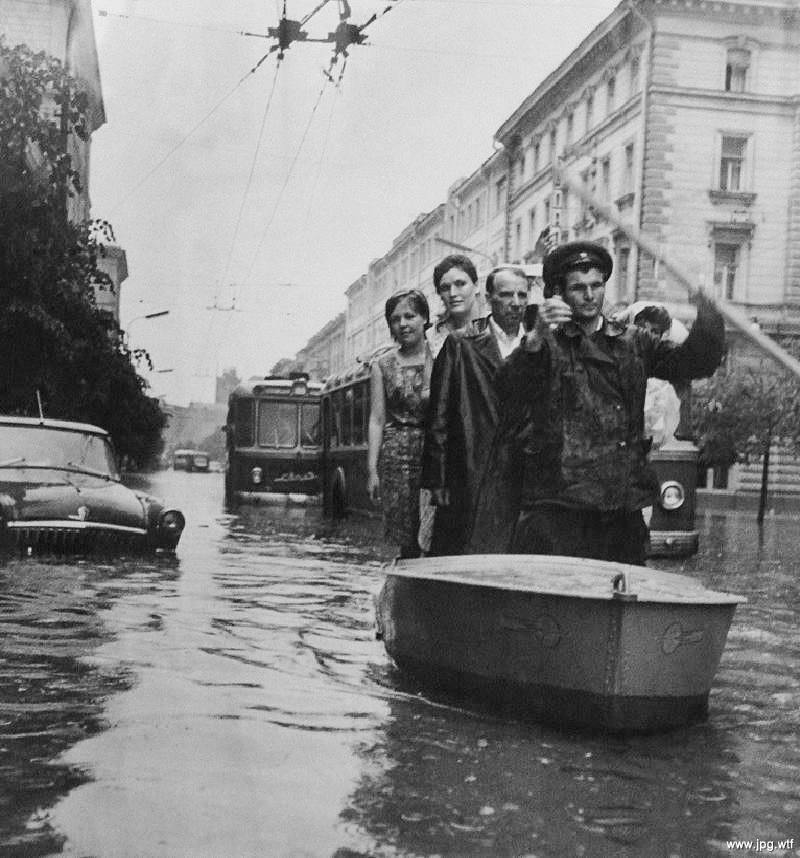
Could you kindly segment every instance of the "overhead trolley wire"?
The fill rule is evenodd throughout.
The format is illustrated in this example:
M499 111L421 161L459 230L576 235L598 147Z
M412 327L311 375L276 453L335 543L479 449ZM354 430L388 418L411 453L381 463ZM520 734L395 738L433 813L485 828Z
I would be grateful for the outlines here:
M281 65L279 61L276 65L271 88L265 106L249 174L242 198L228 255L225 266L222 281L224 285L227 278L246 203L252 183L261 146L267 118L275 91L278 74Z
M158 171L172 156L176 152L199 130L236 91L248 77L252 75L270 54L268 53L227 92L179 141L133 186L119 202L124 203Z
M284 193L292 176L315 115L327 86L331 79L326 76L310 115L302 136L295 153L286 176L278 194L270 216L265 227L258 245L253 256L248 270L243 282L248 282L252 274L264 243L274 220ZM237 286L236 293L237 299L239 286Z

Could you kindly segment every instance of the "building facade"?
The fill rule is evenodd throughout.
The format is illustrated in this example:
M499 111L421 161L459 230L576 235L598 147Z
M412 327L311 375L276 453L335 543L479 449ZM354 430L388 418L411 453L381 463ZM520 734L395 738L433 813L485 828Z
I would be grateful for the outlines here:
M470 176L453 184L439 208L416 219L346 292L345 363L350 362L387 338L382 305L391 292L414 285L426 291L434 313L442 309L431 284L432 266L447 253L466 248L483 275L499 261L538 263L550 245L583 238L604 244L615 261L607 292L608 305L646 299L662 300L682 320L692 316L685 289L636 246L629 233L639 231L665 258L677 261L704 289L737 305L767 333L800 333L800 9L789 0L625 0L550 73L496 131L493 153ZM584 195L611 209L621 226L605 221Z
M679 316L690 317L685 291L631 242L627 231L605 221L570 188L581 188L613 211L624 226L638 230L668 259L677 261L710 293L738 305L768 333L794 328L799 320L798 137L798 97L800 90L800 21L796 5L758 0L707 3L703 0L643 0L635 4L622 4L534 91L496 133L508 153L510 256L525 255L542 224L561 241L585 238L603 243L614 257L615 269L607 294L610 304L650 298L665 301Z
M67 214L72 223L87 223L91 217L90 180L91 135L106 122L92 14L91 0L0 0L0 32L9 46L24 44L35 51L43 51L60 60L87 97L87 124L90 138L83 140L74 134L68 134L67 151L80 177L80 188L67 199ZM119 323L119 295L121 284L127 276L127 263L124 250L115 246L106 246L104 255L98 261L98 267L110 277L114 288L98 287L96 294L98 307L112 314Z

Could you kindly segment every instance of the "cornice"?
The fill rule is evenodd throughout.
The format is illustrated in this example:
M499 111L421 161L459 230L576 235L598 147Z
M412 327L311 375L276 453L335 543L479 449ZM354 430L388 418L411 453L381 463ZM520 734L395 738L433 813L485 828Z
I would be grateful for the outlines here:
M543 168L531 178L515 189L511 197L510 202L511 206L515 205L520 199L548 184L552 182L552 168L549 164Z
M738 16L744 19L762 20L769 16L798 24L798 7L792 2L782 3L762 2L762 0L746 0L742 2L735 0L650 0L656 10L666 8L670 10L704 14L705 17L709 14L724 14Z
M668 86L660 85L651 87L650 94L663 96L669 99L670 103L679 103L685 107L694 107L702 109L714 108L730 112L732 103L736 105L736 109L754 112L759 112L759 108L772 107L784 108L790 113L800 101L800 95L786 96L781 96L753 93L734 93L721 90L695 89L684 87Z

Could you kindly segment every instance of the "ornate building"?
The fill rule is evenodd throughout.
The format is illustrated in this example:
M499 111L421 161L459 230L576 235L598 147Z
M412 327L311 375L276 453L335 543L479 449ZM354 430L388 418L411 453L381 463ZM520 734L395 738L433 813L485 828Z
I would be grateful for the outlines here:
M610 304L649 298L664 301L679 318L692 317L683 287L673 281L620 230L557 181L553 165L557 162L570 187L582 188L656 245L666 258L679 261L705 289L740 306L767 333L800 332L800 9L790 0L625 0L546 77L496 131L494 151L472 175L452 185L442 206L410 223L383 257L370 263L367 272L347 290L348 308L345 321L346 363L386 340L382 302L396 289L419 285L431 299L434 312L441 308L430 283L432 267L444 254L466 247L483 275L495 262L539 262L548 242L587 239L602 242L613 255L616 267L606 295Z

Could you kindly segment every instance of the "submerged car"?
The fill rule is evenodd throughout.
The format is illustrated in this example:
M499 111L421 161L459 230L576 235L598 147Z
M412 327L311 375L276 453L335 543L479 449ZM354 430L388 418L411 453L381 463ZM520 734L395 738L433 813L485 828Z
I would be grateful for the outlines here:
M159 499L128 488L121 483L108 432L96 426L53 419L0 416L0 547L25 554L54 553L115 553L175 551L185 525L184 516L179 510L167 507Z

